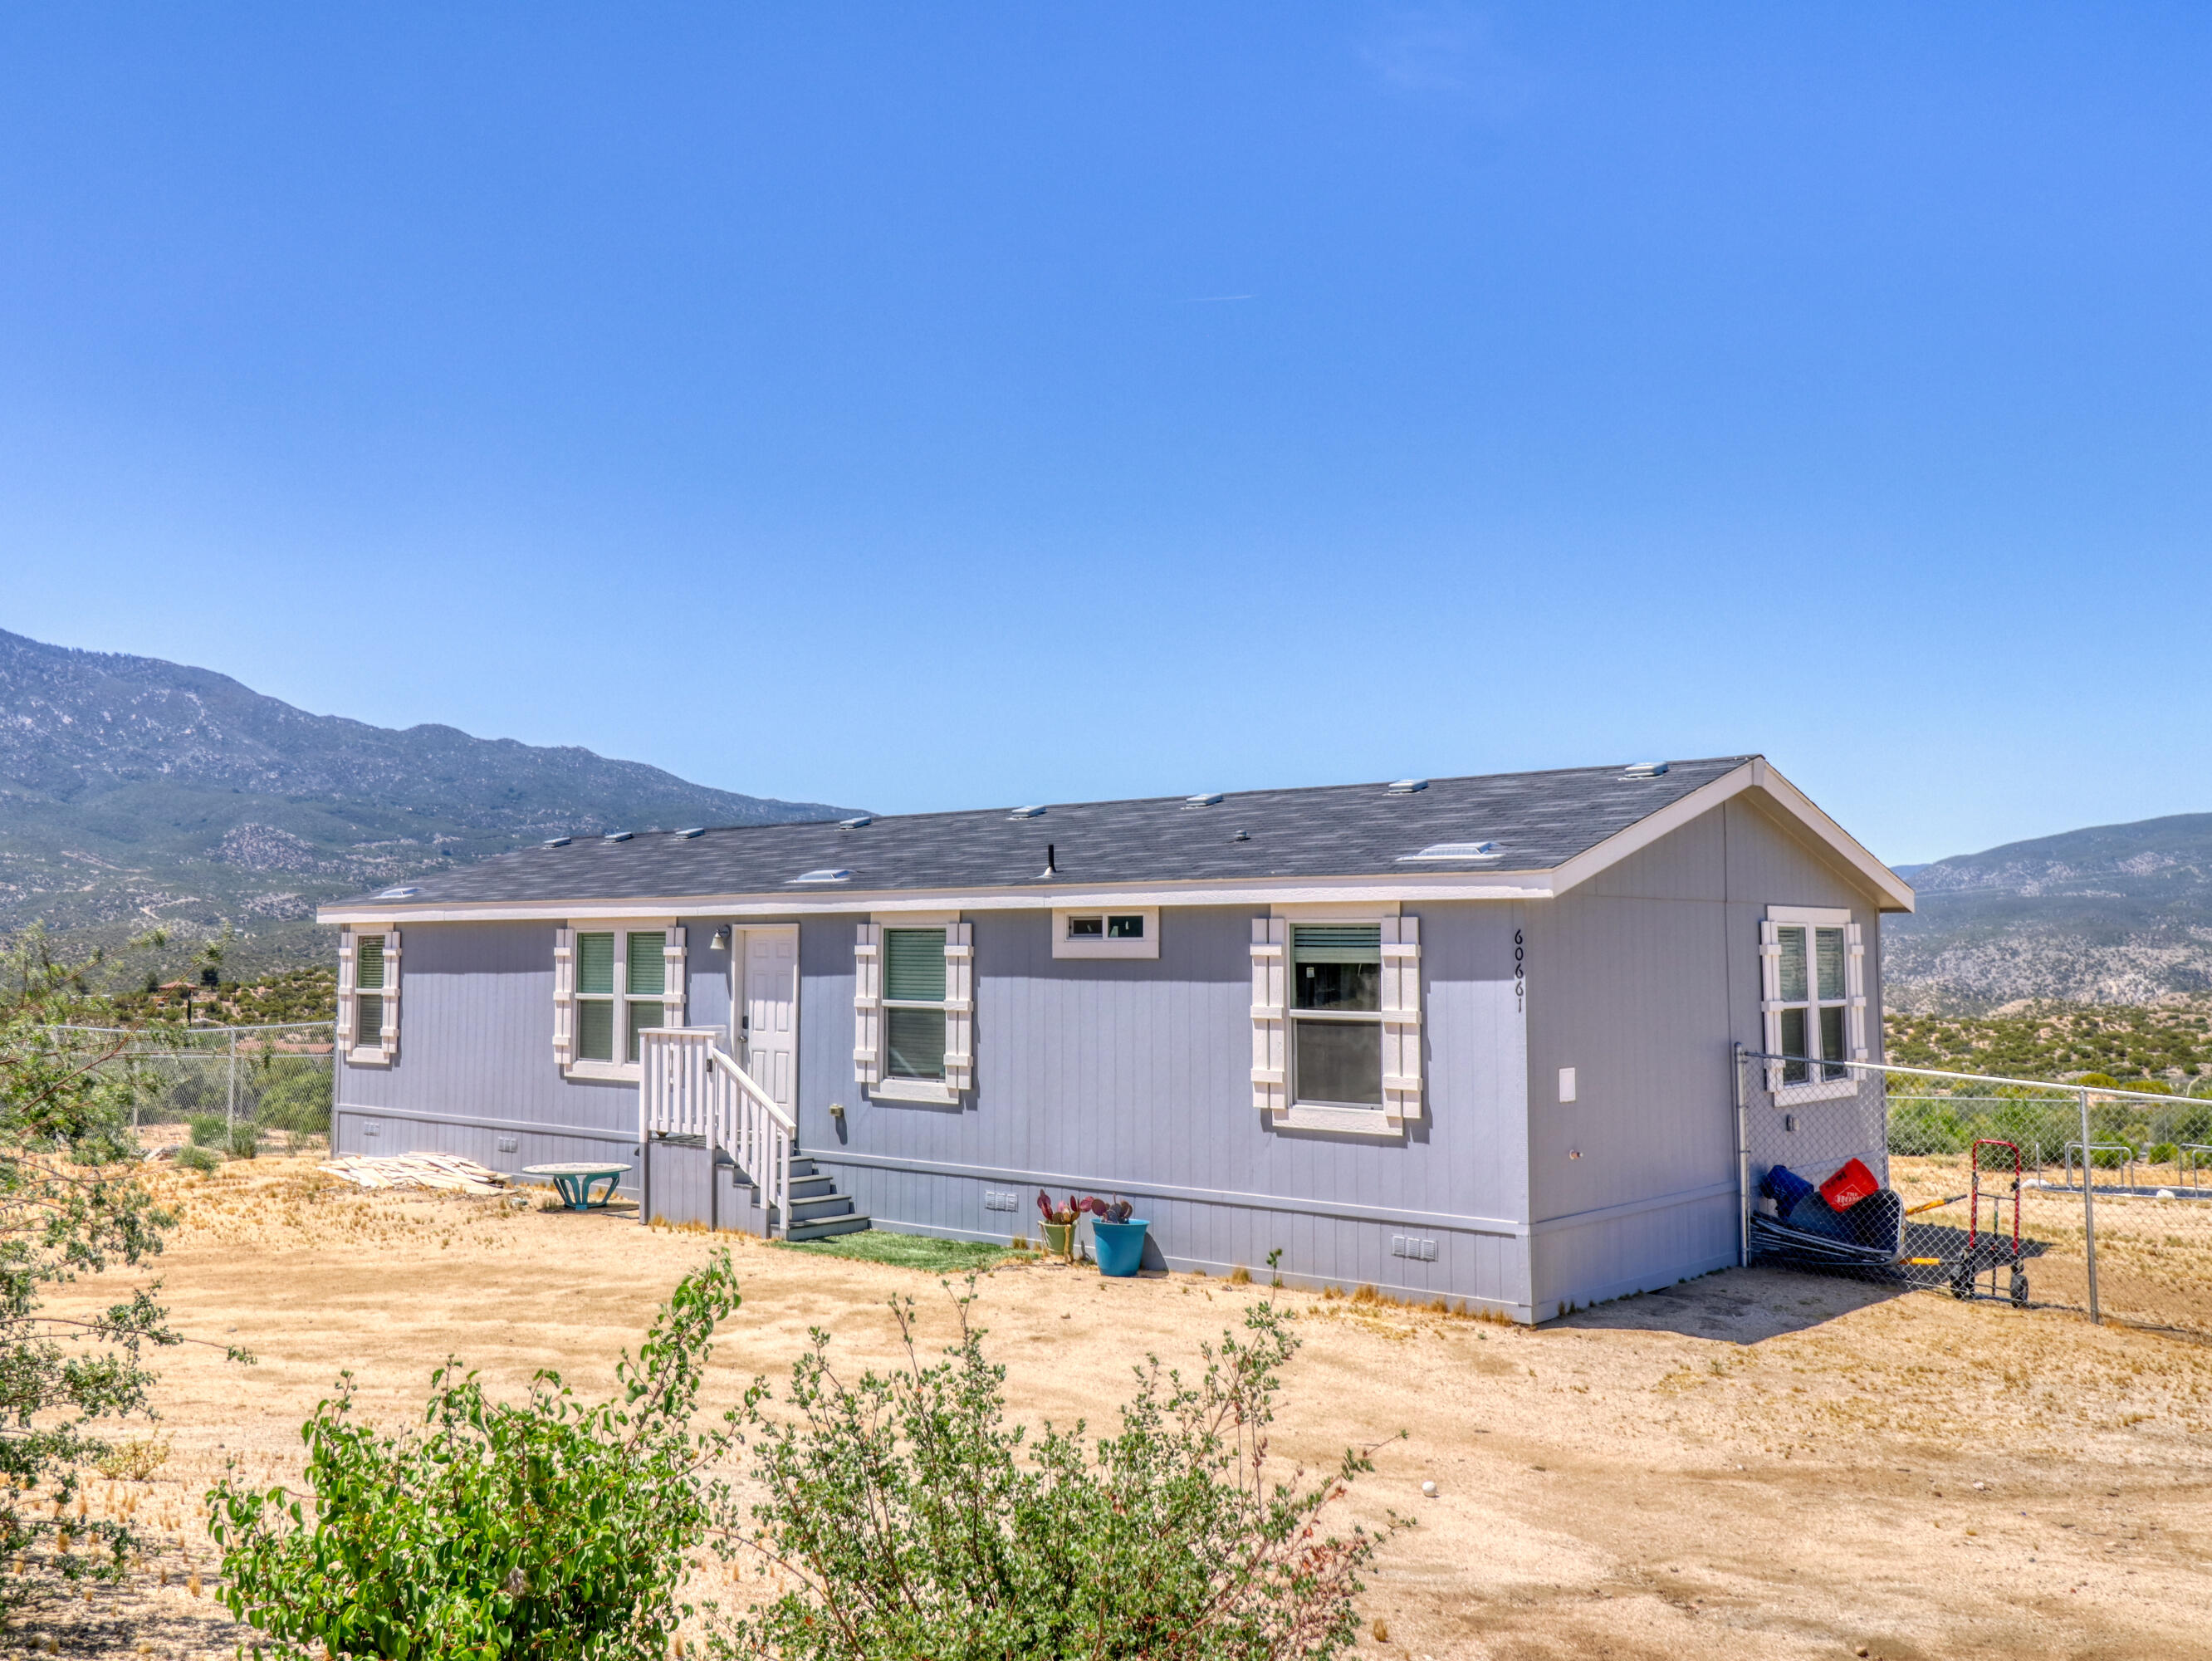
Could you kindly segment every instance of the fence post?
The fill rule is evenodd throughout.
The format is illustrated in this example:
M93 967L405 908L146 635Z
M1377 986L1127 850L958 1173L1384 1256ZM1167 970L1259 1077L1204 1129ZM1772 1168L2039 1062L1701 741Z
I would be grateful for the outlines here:
M1739 1178L1739 1267L1748 1267L1748 1224L1751 1205L1748 1171L1747 1128L1744 1067L1744 1046L1739 1040L1732 1045L1735 1119L1738 1146Z
M2094 1218L2093 1172L2089 1092L2085 1086L2079 1092L2084 1201L2084 1222L2089 1312L2093 1323L2100 1323Z
M236 1033L234 1028L228 1034L228 1092L227 1107L227 1153L234 1145L237 1088L237 1048Z

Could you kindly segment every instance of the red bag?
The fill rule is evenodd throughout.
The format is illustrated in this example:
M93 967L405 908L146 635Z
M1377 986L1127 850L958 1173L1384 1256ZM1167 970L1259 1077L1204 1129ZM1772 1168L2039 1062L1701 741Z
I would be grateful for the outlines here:
M1853 1157L1820 1186L1820 1194L1833 1210L1841 1212L1881 1190L1881 1184L1861 1161Z

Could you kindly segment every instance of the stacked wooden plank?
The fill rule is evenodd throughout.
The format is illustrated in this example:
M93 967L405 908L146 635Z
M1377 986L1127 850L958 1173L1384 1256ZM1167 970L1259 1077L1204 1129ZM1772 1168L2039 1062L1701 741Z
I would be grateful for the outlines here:
M502 1175L473 1161L455 1156L415 1152L402 1157L339 1156L319 1168L362 1187L373 1189L428 1189L482 1196L495 1195L507 1190L507 1180Z

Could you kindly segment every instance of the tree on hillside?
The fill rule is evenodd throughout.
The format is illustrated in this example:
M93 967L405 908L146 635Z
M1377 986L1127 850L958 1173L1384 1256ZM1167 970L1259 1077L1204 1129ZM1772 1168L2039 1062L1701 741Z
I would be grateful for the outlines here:
M0 952L0 1559L14 1558L42 1539L53 1542L55 1567L68 1578L116 1578L135 1543L124 1524L77 1518L69 1510L86 1464L109 1451L98 1427L145 1410L152 1375L142 1363L145 1348L178 1342L149 1287L88 1318L66 1318L45 1311L41 1299L52 1285L116 1265L136 1265L158 1253L170 1218L156 1208L138 1179L128 1074L112 1067L118 1040L63 1031L86 964L57 964L40 930ZM25 1600L26 1581L0 1578L0 1614Z

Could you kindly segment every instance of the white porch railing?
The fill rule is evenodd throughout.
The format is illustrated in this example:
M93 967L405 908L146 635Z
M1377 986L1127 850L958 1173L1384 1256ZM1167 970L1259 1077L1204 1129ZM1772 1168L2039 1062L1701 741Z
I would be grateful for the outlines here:
M718 1044L719 1029L649 1029L641 1032L640 1137L641 1149L653 1136L701 1136L710 1152L723 1150L762 1191L764 1203L772 1209L779 1227L787 1231L790 1222L790 1168L796 1132L795 1121Z

